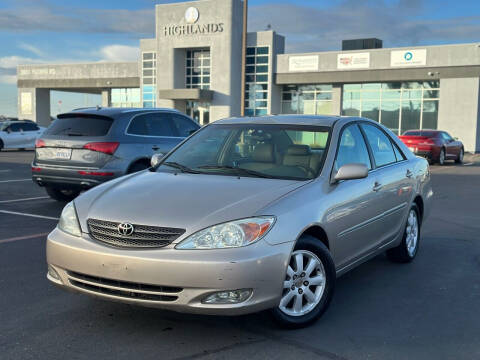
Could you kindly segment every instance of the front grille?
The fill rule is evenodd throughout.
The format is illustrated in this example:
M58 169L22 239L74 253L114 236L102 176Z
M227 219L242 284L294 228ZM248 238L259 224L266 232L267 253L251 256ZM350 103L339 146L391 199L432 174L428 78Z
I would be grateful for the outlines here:
M177 293L181 292L184 288L153 285L121 281L97 277L68 271L69 282L74 287L88 291L127 299L169 302L174 301L178 299Z
M129 236L121 235L118 231L118 225L121 223L94 219L88 219L87 222L90 234L93 239L106 243L113 246L127 248L157 248L166 246L185 233L185 229L158 227L146 225L133 225L134 229L133 233Z

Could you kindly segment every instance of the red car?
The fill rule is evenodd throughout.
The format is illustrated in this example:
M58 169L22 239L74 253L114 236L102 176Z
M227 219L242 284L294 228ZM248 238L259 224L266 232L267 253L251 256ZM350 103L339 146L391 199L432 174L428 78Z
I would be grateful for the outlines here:
M399 137L406 146L416 155L425 157L429 162L431 164L438 162L440 165L444 165L445 160L454 160L458 163L462 163L464 155L464 147L462 142L452 137L445 131L433 130L409 130Z

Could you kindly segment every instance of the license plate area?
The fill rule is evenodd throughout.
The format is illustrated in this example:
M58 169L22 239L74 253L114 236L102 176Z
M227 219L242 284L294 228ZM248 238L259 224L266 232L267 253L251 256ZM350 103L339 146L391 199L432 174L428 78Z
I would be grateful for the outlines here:
M72 155L72 149L60 148L39 148L41 149L37 149L37 158L41 160L70 160Z

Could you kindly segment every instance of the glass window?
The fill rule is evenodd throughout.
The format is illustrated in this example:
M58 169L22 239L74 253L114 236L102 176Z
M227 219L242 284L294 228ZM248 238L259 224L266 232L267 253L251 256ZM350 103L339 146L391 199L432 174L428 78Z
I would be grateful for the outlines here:
M20 131L22 128L20 124L21 123L14 123L9 126L9 130L12 132L20 132Z
M257 177L299 180L303 181L316 177L323 165L330 128L317 126L288 125L230 124L213 124L194 135L167 157L165 162L176 162L206 175L211 174L228 176ZM172 171L172 168L167 165L161 165L157 171Z
M149 136L176 136L174 129L171 122L171 118L170 114L166 113L150 113L137 116L132 120L127 131L129 134Z
M22 125L22 129L25 131L38 131L39 129L39 128L36 124L32 123L23 123Z
M246 52L247 55L255 55L255 47L247 47Z
M445 132L441 132L441 135L444 140L448 141L452 141L453 139L449 134Z
M188 50L186 53L186 67L187 67L185 83L187 88L191 88L210 89L210 49L196 49L194 50Z
M113 122L113 119L108 117L103 116L87 115L83 116L83 115L76 114L74 115L59 115L57 119L53 122L51 124L45 132L45 135L61 135L78 137L79 136L105 136L108 132Z
M404 160L406 159L402 152L400 150L394 142L392 142L397 162L400 161Z
M256 68L256 72L259 73L268 73L268 66L266 65L258 65Z
M365 164L370 169L372 168L367 148L363 137L357 125L353 124L345 128L342 133L335 162L335 169L337 170L344 165L352 163L358 163Z
M421 100L412 100L408 101L402 101L401 128L401 133L411 129L420 129L421 104Z
M363 101L362 104L362 117L368 118L375 121L379 122L380 101L378 99L377 101L373 100L368 100L370 101Z
M258 56L257 59L257 64L268 64L268 58L269 60L268 56Z
M439 101L437 100L433 100L435 101L424 101L423 103L422 118L422 129L437 129L438 113Z
M366 124L362 124L361 126L365 133L368 142L372 151L376 166L379 167L396 162L396 158L391 141L383 131L376 127L372 125Z
M193 132L199 129L199 126L189 119L181 115L175 114L173 114L172 117L173 122L176 128L179 137L186 137L190 136Z
M257 54L265 55L269 53L269 48L267 47L258 47L257 50Z
M388 128L393 132L398 135L399 133L399 123L400 105L399 101L382 101L381 116L381 123Z

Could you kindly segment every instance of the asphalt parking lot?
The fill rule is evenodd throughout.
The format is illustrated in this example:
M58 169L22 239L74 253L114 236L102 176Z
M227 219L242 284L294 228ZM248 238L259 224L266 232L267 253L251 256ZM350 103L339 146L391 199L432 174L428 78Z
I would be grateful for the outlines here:
M346 274L338 280L336 294L330 308L320 321L309 328L292 331L278 329L266 313L237 317L213 317L182 314L107 302L61 291L46 280L45 237L55 226L63 205L47 198L44 191L30 181L30 163L34 152L10 152L0 152L0 359L6 359L241 359L292 358L342 359L480 359L480 163L469 162L462 165L432 166L432 175L435 201L433 212L424 225L420 251L414 263L406 265L392 264L382 255Z

